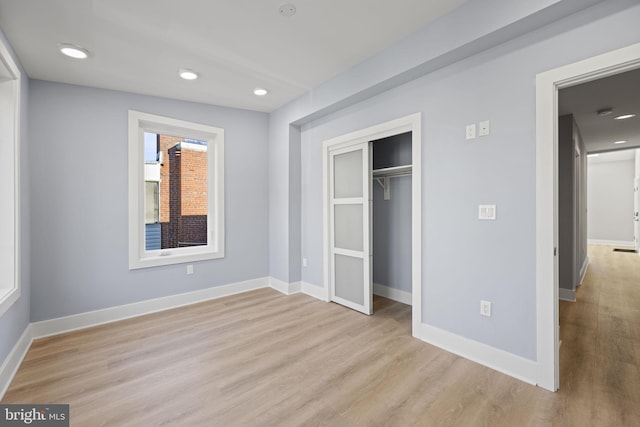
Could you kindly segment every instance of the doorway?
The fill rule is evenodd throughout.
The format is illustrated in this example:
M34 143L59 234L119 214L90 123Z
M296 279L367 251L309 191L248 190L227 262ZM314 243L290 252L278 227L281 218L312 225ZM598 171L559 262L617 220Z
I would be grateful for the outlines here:
M422 243L421 220L421 115L418 113L328 140L323 142L323 158L324 288L327 300L336 302L367 314L371 314L373 293L372 254L372 185L377 185L373 175L373 158L370 142L411 132L411 281L412 327L414 335L422 318L421 307L421 253Z
M555 392L559 386L559 369L558 260L558 164L557 160L558 146L558 90L564 88L635 69L640 67L640 44L636 44L539 74L536 78L536 261L537 359L539 371L537 385Z

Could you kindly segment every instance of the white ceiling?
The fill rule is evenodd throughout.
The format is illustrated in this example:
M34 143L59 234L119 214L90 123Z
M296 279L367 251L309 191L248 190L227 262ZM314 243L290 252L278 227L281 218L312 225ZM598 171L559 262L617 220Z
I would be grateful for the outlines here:
M0 25L30 78L90 86L261 111L271 111L413 32L460 5L463 0L126 0L0 0ZM59 54L59 43L72 43L88 49L92 54L88 60L71 60ZM179 68L191 68L202 76L196 81L183 81L177 74ZM278 15L279 6L289 2L296 4L297 14L289 18ZM255 87L266 87L271 93L259 99L252 93Z
M613 162L622 161L634 161L636 156L635 153L636 149L625 149L627 150L608 152L604 153L600 153L595 156L593 155L588 157L588 164L601 163Z
M640 68L627 72L560 90L559 95L559 115L573 113L588 152L602 152L640 147ZM613 120L616 115L635 113L636 117L626 120ZM598 116L597 111L604 108L613 108L613 113L606 116ZM627 140L626 144L613 144L613 141Z

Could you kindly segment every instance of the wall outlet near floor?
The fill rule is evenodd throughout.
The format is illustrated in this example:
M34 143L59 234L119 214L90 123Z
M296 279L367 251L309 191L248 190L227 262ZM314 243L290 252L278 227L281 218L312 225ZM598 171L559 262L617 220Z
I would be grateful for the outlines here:
M303 258L302 261L302 265L303 267L307 267L307 258Z
M480 303L480 314L487 317L491 317L491 302L483 300L481 300Z
M194 273L194 269L193 264L188 264L186 268L186 274L188 275L192 275Z

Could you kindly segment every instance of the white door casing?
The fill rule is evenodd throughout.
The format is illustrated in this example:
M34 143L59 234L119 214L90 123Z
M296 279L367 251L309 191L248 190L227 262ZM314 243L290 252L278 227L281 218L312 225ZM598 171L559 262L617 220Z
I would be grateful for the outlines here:
M606 77L634 69L640 68L640 43L638 43L541 73L536 76L536 292L538 385L553 392L559 388L559 358L558 327L559 323L558 304L558 261L556 256L558 243L557 157L558 141L558 90L564 88Z

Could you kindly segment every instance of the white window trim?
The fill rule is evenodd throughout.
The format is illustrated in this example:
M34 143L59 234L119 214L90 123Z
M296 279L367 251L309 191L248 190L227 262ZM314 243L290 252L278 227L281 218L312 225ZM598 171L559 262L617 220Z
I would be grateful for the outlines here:
M129 110L129 269L137 269L220 258L224 257L225 238L224 233L224 129L136 111ZM145 131L207 141L208 189L207 245L192 247L155 250L149 251L145 250L144 203L144 139L143 135Z
M20 146L21 138L20 134L21 112L21 74L4 43L0 40L0 62L8 72L9 76L0 79L0 85L8 85L7 90L13 92L13 97L9 100L13 105L7 105L7 109L13 113L13 126L2 126L0 138L3 142L2 150L6 155L7 151L4 145L5 141L13 146L10 151L13 155L2 159L13 163L12 171L8 185L11 189L12 194L3 197L2 227L8 227L7 233L2 229L3 240L1 256L13 266L8 268L4 266L0 270L0 317L17 301L21 294L20 257L21 240L20 201ZM6 211L8 218L4 217Z

